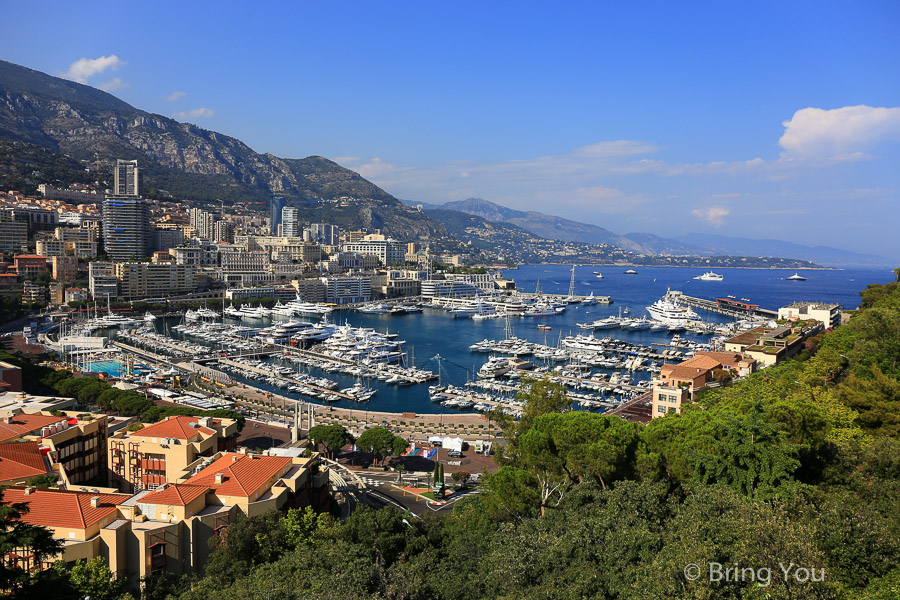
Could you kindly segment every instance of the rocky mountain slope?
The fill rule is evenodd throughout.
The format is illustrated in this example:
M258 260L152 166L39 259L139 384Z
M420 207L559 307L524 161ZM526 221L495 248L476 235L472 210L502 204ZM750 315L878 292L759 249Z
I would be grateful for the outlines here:
M275 194L317 213L321 205L323 217L333 217L335 222L354 219L362 226L379 227L387 232L428 238L445 234L443 228L355 173L325 158L316 156L299 159L283 159L271 154L257 153L238 139L138 109L103 91L5 62L0 60L0 139L24 142L58 151L76 160L92 162L97 152L107 168L117 158L138 159L143 170L145 195L201 202L266 202Z

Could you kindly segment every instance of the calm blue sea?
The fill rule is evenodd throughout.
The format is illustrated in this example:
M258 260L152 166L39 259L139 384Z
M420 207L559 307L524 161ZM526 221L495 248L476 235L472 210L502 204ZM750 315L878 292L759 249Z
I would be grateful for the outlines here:
M626 267L592 266L576 267L576 294L612 295L613 305L584 307L573 304L563 315L541 318L515 318L510 321L516 336L555 346L561 337L582 332L575 324L617 314L627 306L634 317L643 315L647 306L665 294L668 287L693 296L711 299L729 295L748 299L764 308L774 309L797 300L836 302L847 308L857 307L859 300L858 291L870 283L885 283L895 280L890 270L863 270L801 271L808 281L800 282L784 280L795 271L727 269L716 271L724 275L724 282L706 282L693 280L705 270L690 268L636 268L638 275L624 275ZM437 371L437 356L441 355L441 370L443 381L463 385L487 359L487 354L469 352L468 346L485 338L502 339L505 333L505 319L481 320L455 319L443 311L427 309L422 313L402 316L365 314L352 311L335 313L336 321L398 333L412 362L433 371ZM427 385L396 387L374 380L368 383L379 391L367 405L341 402L335 404L344 408L396 412L437 413L444 409L428 400ZM539 284L544 293L568 293L572 265L533 265L503 272L504 276L515 280L518 289L532 293ZM608 330L597 333L644 344L668 342L669 336L657 333ZM337 376L343 388L356 382L352 378ZM726 321L726 317L711 314L702 316L711 321ZM537 324L551 325L551 331L537 331ZM598 280L592 271L600 271L605 278ZM267 320L257 322L260 327L269 324Z

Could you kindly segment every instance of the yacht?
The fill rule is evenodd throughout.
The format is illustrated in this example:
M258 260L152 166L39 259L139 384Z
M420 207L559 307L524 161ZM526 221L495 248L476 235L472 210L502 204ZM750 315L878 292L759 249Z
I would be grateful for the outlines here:
M658 300L652 305L647 307L647 311L652 319L658 321L671 325L682 325L689 322L700 321L700 316L688 307L679 306L665 297Z
M599 273L595 272L595 277L598 279L603 279L603 277L602 273Z
M800 275L798 274L800 273L795 273L795 274L791 276L786 278L786 280L793 281L803 281L807 280L807 278Z
M711 271L705 273L701 275L696 276L692 279L706 281L721 281L724 279L724 275L713 273L715 272Z
M375 314L385 314L392 310L388 306L378 303L374 304L368 304L358 309L360 313Z
M291 321L279 324L259 331L258 337L263 341L270 344L282 344L289 343L292 337L296 334L302 331L313 327L312 323L306 322Z
M629 269L623 272L626 274L633 275L638 273L637 271L632 269Z
M598 304L598 300L591 291L590 295L582 299L581 302L582 305L589 306Z

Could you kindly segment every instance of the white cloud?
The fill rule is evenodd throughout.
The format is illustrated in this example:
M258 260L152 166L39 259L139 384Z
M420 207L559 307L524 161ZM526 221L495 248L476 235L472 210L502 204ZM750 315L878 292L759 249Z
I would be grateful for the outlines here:
M176 101L186 95L186 92L182 91L175 91L165 99L170 102Z
M97 87L103 91L110 92L129 87L131 83L123 82L121 78L117 77L112 80L98 85Z
M806 108L796 111L790 120L783 122L785 130L779 141L784 159L828 158L852 161L866 158L865 151L878 142L888 140L900 141L900 107L890 108L859 105L834 109Z
M108 69L116 70L127 63L121 60L114 54L109 56L104 56L94 59L82 58L72 63L64 76L79 83L86 84L89 78Z
M198 108L174 113L173 117L180 120L184 120L211 117L215 114L213 110L205 107Z
M409 167L399 167L393 164L384 162L380 158L376 157L365 163L360 164L352 168L365 178L370 179L381 179L395 174L399 172L409 170Z
M730 209L720 206L714 206L707 209L696 209L692 210L692 214L697 217L708 222L717 227L724 225L724 218L730 214Z

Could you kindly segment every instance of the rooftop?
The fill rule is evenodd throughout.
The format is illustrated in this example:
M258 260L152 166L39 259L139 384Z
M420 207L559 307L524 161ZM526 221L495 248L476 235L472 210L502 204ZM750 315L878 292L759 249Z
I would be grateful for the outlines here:
M292 459L288 457L250 455L235 453L225 453L222 457L189 479L184 483L192 485L206 486L219 495L249 497L260 489L264 483L275 477L286 467L292 463ZM222 474L221 483L216 483L216 474Z
M37 414L18 414L0 419L0 442L15 438L32 432L47 426L66 421L66 417L62 417Z
M3 491L3 499L4 503L24 503L28 505L28 511L22 515L22 521L38 526L83 529L95 524L116 512L116 506L130 497L126 494L111 494L52 489L33 489L27 496L25 487L11 487ZM99 504L96 508L91 506L91 499L95 497L99 498Z
M144 437L167 438L171 438L187 440L194 438L200 433L208 435L215 434L214 430L199 425L199 419L195 417L181 416L171 416L164 420L145 427L136 432L131 433L132 436Z
M175 506L185 506L197 498L206 494L209 489L207 486L184 484L167 484L162 488L151 492L140 499L140 503L151 504L157 504Z
M44 474L49 471L49 467L41 453L39 444L34 441L0 444L0 481L8 481L22 479ZM9 501L4 495L4 502Z

